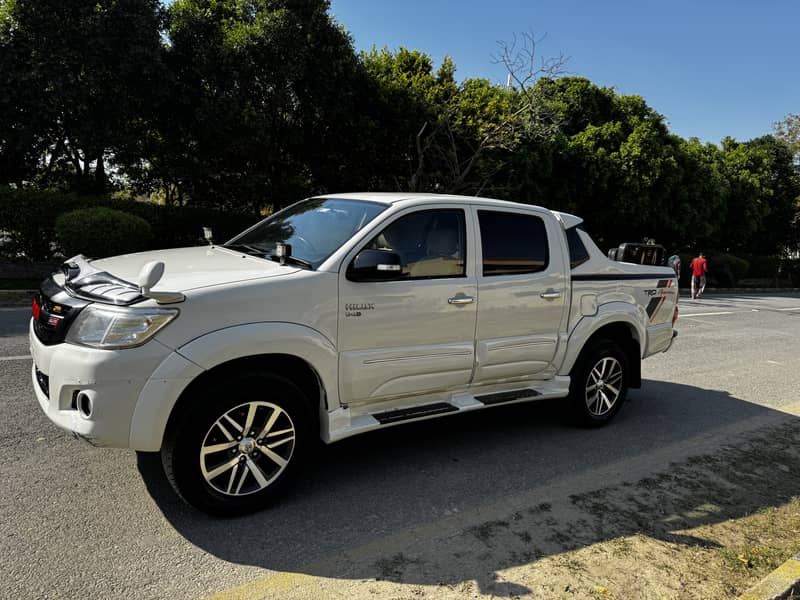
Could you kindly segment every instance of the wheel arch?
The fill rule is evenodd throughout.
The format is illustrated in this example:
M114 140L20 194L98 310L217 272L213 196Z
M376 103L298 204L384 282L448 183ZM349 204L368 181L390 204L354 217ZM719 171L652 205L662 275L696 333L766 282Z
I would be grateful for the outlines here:
M185 388L173 406L164 429L163 437L169 435L185 410L189 409L193 397L211 383L248 371L263 371L286 378L300 389L308 402L308 407L314 421L313 428L319 432L319 411L327 407L325 388L317 371L304 359L288 354L263 354L240 357L217 365L211 369L204 371Z
M608 312L600 319L594 317L582 319L571 335L568 344L580 349L569 352L559 374L565 375L569 374L576 363L587 348L599 339L608 339L618 344L625 354L629 364L630 376L627 385L631 388L641 388L641 362L644 334L643 327L637 324L636 314L629 310L622 312Z
M139 397L131 426L130 448L145 451L159 451L169 427L173 426L177 415L186 409L194 392L211 381L238 371L255 368L272 372L285 377L297 385L309 400L317 431L321 434L320 426L327 421L320 418L321 412L338 408L337 354L331 342L318 332L305 326L287 323L258 323L233 327L209 333L180 348L167 359L154 377L149 380Z

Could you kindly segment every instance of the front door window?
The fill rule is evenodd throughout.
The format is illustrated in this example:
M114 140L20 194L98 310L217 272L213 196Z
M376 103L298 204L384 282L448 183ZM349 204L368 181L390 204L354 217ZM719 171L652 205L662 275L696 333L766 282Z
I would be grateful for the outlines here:
M387 250L397 253L402 261L404 279L466 277L466 237L464 212L460 210L428 210L413 213L400 218L388 226L367 245L368 249Z

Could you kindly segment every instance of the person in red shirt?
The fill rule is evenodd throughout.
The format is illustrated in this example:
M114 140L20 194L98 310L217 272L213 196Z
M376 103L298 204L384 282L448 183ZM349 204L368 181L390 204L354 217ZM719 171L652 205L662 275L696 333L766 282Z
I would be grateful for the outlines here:
M692 271L691 290L691 296L693 300L700 297L704 291L706 283L707 263L704 252L700 252L698 257L696 257L691 261L690 266Z

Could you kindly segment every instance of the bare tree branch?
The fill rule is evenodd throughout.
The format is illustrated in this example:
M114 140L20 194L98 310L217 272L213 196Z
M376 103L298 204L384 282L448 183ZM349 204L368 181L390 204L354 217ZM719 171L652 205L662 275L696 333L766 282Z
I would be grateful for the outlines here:
M562 54L547 58L537 56L537 47L546 37L536 38L532 31L518 35L514 34L511 42L498 42L499 54L491 56L494 62L505 66L514 85L515 98L519 104L502 120L484 130L476 144L470 145L468 140L458 134L453 125L458 107L456 103L449 104L431 132L426 121L421 127L416 137L417 168L407 182L411 191L417 191L423 184L426 169L433 163L441 165L446 174L447 181L438 182L449 194L470 189L482 192L502 167L494 168L491 173L482 175L478 182L473 174L488 150L512 150L518 142L521 135L536 139L545 139L553 135L561 125L548 113L535 93L536 82L543 78L556 78L563 74L568 58Z
M428 125L427 120L416 135L415 142L418 158L418 165L416 170L410 178L409 186L411 191L418 191L419 181L424 172L425 155L431 143L431 136L426 140L426 144L424 150L422 144L422 137Z
M544 78L557 78L565 73L565 67L569 59L562 53L554 57L538 57L536 50L538 45L545 39L546 35L536 38L533 32L526 32L518 38L515 34L510 43L498 41L500 52L492 57L494 63L504 65L515 84L514 88L520 93L523 99L523 106L515 116L525 116L524 122L529 133L536 137L545 137L553 133L560 126L543 108L535 96L535 85L538 80Z

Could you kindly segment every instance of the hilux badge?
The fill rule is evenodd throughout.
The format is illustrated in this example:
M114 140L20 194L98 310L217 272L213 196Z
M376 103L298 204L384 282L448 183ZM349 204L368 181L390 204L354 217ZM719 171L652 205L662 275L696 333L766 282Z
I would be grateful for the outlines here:
M362 311L371 310L375 309L374 303L345 303L345 317L357 317L362 316Z

